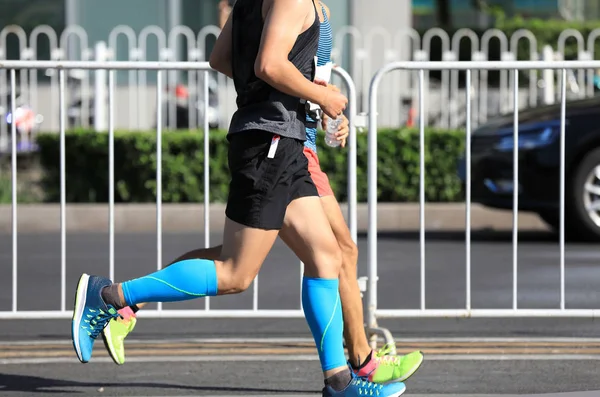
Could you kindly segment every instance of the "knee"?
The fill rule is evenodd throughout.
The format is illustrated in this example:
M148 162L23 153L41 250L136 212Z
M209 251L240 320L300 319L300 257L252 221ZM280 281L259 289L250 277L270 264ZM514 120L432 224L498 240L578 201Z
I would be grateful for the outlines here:
M355 282L357 275L357 271L358 249L352 241L351 244L344 245L341 249L343 256L342 267L340 273L340 281L345 283L351 280L350 282Z
M324 278L339 278L341 271L343 259L341 249L334 239L330 242L322 241L313 251L310 256L303 258L305 267L304 270L304 274L309 277Z
M332 245L326 254L322 256L322 262L326 267L325 272L330 273L334 277L339 277L342 270L343 260L343 253L339 245Z
M221 295L242 293L248 289L254 280L256 275L233 270L232 268L225 265L218 272L218 294Z
M344 254L342 250L338 249L335 254L333 258L333 262L335 266L336 273L339 275L342 269L344 260Z
M218 290L220 295L232 294L236 294L241 293L247 290L253 282L254 278L249 276L232 274L219 280Z
M255 277L246 275L240 275L240 276L233 278L230 285L231 294L241 293L247 290L253 282Z
M357 265L358 257L358 247L351 238L349 238L339 242L341 251L343 256L343 268L351 268L355 269Z

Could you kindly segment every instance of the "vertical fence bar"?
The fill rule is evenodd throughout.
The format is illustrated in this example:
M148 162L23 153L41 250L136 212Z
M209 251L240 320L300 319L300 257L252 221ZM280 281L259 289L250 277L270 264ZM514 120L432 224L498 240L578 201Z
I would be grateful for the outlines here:
M560 284L560 306L561 310L565 310L565 226L564 222L565 218L565 153L566 107L566 79L567 73L566 69L562 69L561 90L561 104L560 127L560 205L559 209L560 213Z
M115 221L114 212L115 208L114 187L115 182L114 179L114 126L114 91L115 87L114 74L115 74L114 70L109 70L108 75L109 90L108 95L108 102L109 112L108 116L109 142L109 276L110 280L115 280L114 267L115 228Z
M204 138L204 230L205 248L210 248L210 214L209 210L210 200L210 172L209 168L210 164L210 144L209 137L210 133L209 128L209 119L208 115L209 111L209 71L204 71L204 85L203 89L204 97L203 109L204 115L203 114ZM210 297L205 297L205 310L210 310Z
M66 113L65 104L65 70L60 68L59 73L59 122L60 144L60 224L61 246L61 311L66 311L66 146L65 142L66 126L65 117Z
M156 201L157 245L157 270L162 269L162 84L163 71L158 69L157 74L157 119L156 142ZM160 312L162 309L162 302L158 302L157 308Z
M57 74L55 69L50 78L50 97L55 98L59 95L58 90L59 92L59 83L57 86ZM57 110L59 110L55 101L51 101L50 108L51 113L50 122L51 125L55 125L56 117Z
M176 71L168 71L166 74L167 101L167 113L166 115L168 120L167 125L167 129L172 131L177 129L176 108L178 99L176 93L177 92L176 87Z
M18 284L18 280L17 239L17 188L17 146L16 115L16 73L14 69L10 69L10 87L11 91L10 95L11 101L11 161L11 186L12 218L12 311L17 312Z
M420 219L420 259L421 293L420 302L421 310L425 310L426 306L425 302L426 298L425 267L425 117L423 117L424 109L424 94L425 90L424 85L424 69L419 69L419 117L420 145Z
M378 279L377 258L377 110L378 102L377 100L378 88L383 72L380 70L371 81L369 89L368 105L368 156L367 160L368 166L367 175L368 193L368 285L367 326L374 329L377 325L376 313L377 309L377 283Z
M8 140L9 138L7 129L7 125L4 123L0 123L0 149L8 148ZM7 86L6 69L0 69L0 87L3 87ZM7 99L3 92L0 96L0 108L6 109L8 106Z
M355 118L356 114L357 99L356 88L351 76L344 70L340 68L333 69L344 81L348 90L348 103L349 125L348 148L348 168L347 172L348 184L347 192L348 198L348 219L349 227L353 241L357 244L357 166L357 143Z
M254 280L253 283L253 304L252 309L253 311L257 311L258 309L258 275L257 275Z
M514 105L513 116L513 192L513 250L512 254L513 264L513 310L517 310L518 282L518 207L519 184L518 180L519 172L519 141L518 137L519 121L519 93L518 89L519 85L519 79L518 70L516 69L512 72L514 73L513 86L513 101Z
M135 124L134 117L133 116L134 112L133 108L133 104L137 103L136 98L137 82L136 75L137 71L131 69L128 74L128 82L127 80L128 88L128 96L129 104L128 104L130 111L130 117L128 117L129 125L129 130L139 129L141 128L139 124ZM139 110L136 106L135 110L136 114ZM135 119L139 119L139 115L136 115Z
M142 98L145 98L143 91L146 85L145 75L146 71L142 70L136 70L137 77L136 85L137 83L136 90L136 102L137 106L136 110L137 116L137 121L138 129L143 124L142 117L143 109L145 108L145 104L142 104ZM160 103L158 108L157 106L157 110L160 109Z
M197 118L196 101L198 94L198 88L197 83L195 80L196 75L196 71L190 70L188 72L188 84L189 90L188 101L188 109L189 127L193 129L199 128L199 122Z
M466 212L465 217L466 229L465 233L466 243L466 310L471 310L471 127L472 129L471 122L472 117L471 112L472 101L471 94L471 88L472 80L471 71L470 69L466 71L466 154L465 158L466 186Z

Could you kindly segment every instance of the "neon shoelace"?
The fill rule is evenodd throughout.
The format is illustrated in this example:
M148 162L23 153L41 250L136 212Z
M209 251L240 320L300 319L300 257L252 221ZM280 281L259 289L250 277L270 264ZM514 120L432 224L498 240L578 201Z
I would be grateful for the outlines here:
M393 356L387 355L392 351L393 347L392 345L386 344L379 350L375 353L375 356L376 360L385 362L385 363L393 365L398 366L401 364L401 357L397 356Z
M82 325L82 329L86 331L89 336L95 339L104 328L110 319L116 317L116 312L111 308L108 313L101 309L97 310L89 309L89 313L95 314L96 315L86 314L87 319L84 319L84 323L88 324L89 329L84 325Z
M367 381L357 378L355 378L352 382L359 387L359 395L366 395L364 396L373 395L380 395L379 391L383 388L383 385L378 384Z

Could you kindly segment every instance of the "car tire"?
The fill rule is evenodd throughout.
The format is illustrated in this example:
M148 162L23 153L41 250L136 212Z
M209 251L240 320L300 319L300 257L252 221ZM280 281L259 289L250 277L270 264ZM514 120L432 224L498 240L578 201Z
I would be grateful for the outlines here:
M537 212L538 216L550 227L557 233L561 232L560 231L560 215L558 210L545 210Z
M542 210L537 212L538 216L548 225L557 236L560 234L560 213L558 208L554 210ZM574 241L581 239L578 235L577 223L573 221L565 211L565 237L567 240Z
M588 241L600 241L600 222L594 220L587 211L585 201L586 193L585 186L591 174L600 164L600 147L586 154L573 173L572 183L567 186L565 217L573 228L569 228L576 234L577 239Z

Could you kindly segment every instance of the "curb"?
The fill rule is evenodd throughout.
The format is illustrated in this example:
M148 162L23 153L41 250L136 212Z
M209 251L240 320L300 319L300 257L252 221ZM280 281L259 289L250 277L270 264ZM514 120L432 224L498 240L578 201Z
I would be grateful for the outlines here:
M17 230L24 233L37 232L60 232L60 206L56 204L20 204L17 208ZM418 203L378 203L378 232L395 232L418 231L420 223L420 207ZM107 204L67 204L65 217L67 232L108 232L109 208ZM155 204L117 204L114 209L115 219L115 232L125 233L132 232L157 232L157 212ZM204 206L200 204L162 204L162 232L204 232ZM466 208L464 203L432 203L425 205L425 230L430 231L465 231ZM471 230L512 231L512 212L487 208L473 203L471 210ZM519 213L518 222L519 230L536 231L546 231L550 230L537 215L530 213ZM209 226L211 232L222 232L225 216L225 204L211 204L209 210ZM12 205L0 205L0 233L12 233ZM358 204L357 216L359 233L366 233L368 226L368 207L366 203ZM343 213L347 215L347 204L341 204Z

